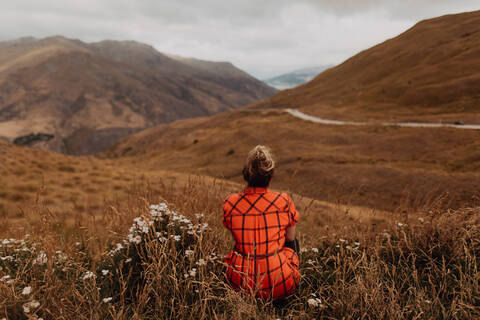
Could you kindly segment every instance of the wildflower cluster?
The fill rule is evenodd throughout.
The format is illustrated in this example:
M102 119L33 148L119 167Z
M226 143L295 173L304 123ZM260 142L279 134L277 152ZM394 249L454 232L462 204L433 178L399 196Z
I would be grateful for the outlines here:
M4 281L8 284L12 284L15 280L20 272L26 268L35 270L40 274L47 268L47 264L50 262L58 275L69 271L77 267L75 263L70 259L61 251L57 251L50 256L42 250L40 244L30 241L30 236L26 235L24 239L6 239L0 240L0 281ZM24 281L27 279L21 279Z
M61 279L65 279L75 273L80 267L74 260L69 258L61 251L57 251L49 255L41 249L41 244L31 241L30 236L27 234L24 239L12 239L14 238L0 240L0 286L4 286L5 290L4 292L17 297L18 301L22 307L18 310L24 314L19 314L12 310L17 310L14 304L5 306L6 311L10 310L12 314L22 318L37 319L43 319L38 315L42 313L41 304L37 299L42 298L38 288L46 285L48 281L47 270L49 264L55 276Z
M203 214L195 214L195 221L168 208L166 203L149 206L149 214L134 219L127 235L119 242L114 244L98 267L95 277L100 287L104 303L115 302L121 289L121 281L127 281L127 290L133 295L144 282L146 278L145 266L154 264L164 257L179 271L179 279L195 278L208 264L220 261L219 256L214 252L207 254L202 253L198 248L205 231L209 230L208 224L203 221ZM94 277L86 272L84 278L89 279Z

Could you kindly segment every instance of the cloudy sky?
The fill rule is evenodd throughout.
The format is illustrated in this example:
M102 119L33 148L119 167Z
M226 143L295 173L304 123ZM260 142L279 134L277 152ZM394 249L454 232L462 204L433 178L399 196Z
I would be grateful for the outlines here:
M44 37L54 35L59 35L91 42L107 39L124 40L134 40L150 44L162 52L217 61L230 61L258 78L263 79L299 68L339 63L358 52L403 32L420 20L445 14L479 10L480 3L476 0L252 0L28 0L3 1L0 5L0 41L13 39L24 36Z

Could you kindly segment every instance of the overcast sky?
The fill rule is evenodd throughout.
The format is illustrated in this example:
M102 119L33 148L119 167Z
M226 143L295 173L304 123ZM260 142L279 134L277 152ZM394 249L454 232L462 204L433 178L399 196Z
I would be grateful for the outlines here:
M240 68L261 79L301 68L339 63L360 51L399 34L423 19L450 13L480 10L479 0L397 0L393 1L367 0L81 0L16 0L0 2L0 41L13 39L24 36L44 37L54 35L59 35L91 42L107 39L124 40L134 40L150 44L160 51L184 56L217 61L230 61Z

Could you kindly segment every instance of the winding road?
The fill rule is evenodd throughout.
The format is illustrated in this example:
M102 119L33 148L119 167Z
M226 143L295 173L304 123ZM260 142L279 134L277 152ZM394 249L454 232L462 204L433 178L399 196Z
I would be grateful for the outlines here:
M345 121L333 120L325 119L305 114L295 109L285 109L286 112L295 117L304 120L327 125L331 125L344 126L348 125L355 126L391 126L400 127L423 128L442 128L446 127L451 128L461 129L480 130L480 125L468 124L454 124L432 123L401 122L359 122Z

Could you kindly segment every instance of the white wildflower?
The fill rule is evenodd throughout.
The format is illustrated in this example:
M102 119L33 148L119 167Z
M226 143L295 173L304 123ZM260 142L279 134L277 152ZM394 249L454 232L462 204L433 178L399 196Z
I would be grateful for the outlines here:
M187 249L186 251L185 249L185 254L187 257L190 256L194 254L194 251L192 250Z
M22 305L24 313L30 313L30 306L29 308L28 304L24 304L23 307Z
M204 217L205 216L201 213L196 213L195 216L197 219L200 219Z
M406 224L404 224L400 222L399 223L398 221L397 226L401 228L402 227L405 225Z
M138 244L142 241L141 237L138 235L134 236L131 234L129 234L128 237L129 242L133 243Z
M129 258L125 260L125 263L128 263L132 261L132 258Z
M56 251L56 255L57 255L58 262L62 262L66 260L67 260L67 256L62 252L60 251Z
M315 253L318 253L319 252L318 248L313 247L312 249L311 247L311 251Z
M25 287L24 287L22 291L22 295L29 295L31 292L31 287L29 286Z
M431 304L431 300L426 299L425 301L427 304Z
M351 250L353 248L351 246L347 245L346 248L347 250Z
M34 300L31 301L26 303L22 306L24 311L24 313L30 313L31 310L34 309L38 308L40 305L40 303L38 301Z
M420 223L424 223L424 219L420 217L419 216L418 220Z
M1 279L0 277L0 281L2 281L2 282L6 280L10 279L10 275L7 275L3 276Z
M189 272L189 276L191 277L195 277L196 275L197 270L196 268L192 268Z
M360 242L354 242L354 244L357 248L358 247L360 246Z
M111 297L106 297L108 298L104 298L101 300L105 303L110 303L108 302L112 301L113 298Z
M314 263L314 261L310 259L308 259L306 263L309 264L313 265Z
M35 264L43 265L47 263L48 259L46 254L42 251L41 251L37 258L32 262Z
M109 274L109 270L104 269L101 271L103 276L105 276Z
M339 239L338 241L341 243L345 243L347 241L344 239Z
M311 299L307 299L309 300L307 301L310 306L315 307L322 306L322 302L321 299L317 298L309 298Z
M12 279L8 280L7 279L6 284L13 284L14 282L14 280Z
M202 258L201 258L195 263L199 266L203 266L207 264L207 262Z
M96 276L93 272L89 271L87 271L83 277L83 278L81 279L86 280L93 278L93 279L97 277Z
M308 251L308 249L306 248L301 248L300 251L302 253L304 253Z
M14 259L14 257L12 256L7 256L3 257L0 257L0 260L5 261L13 261Z

